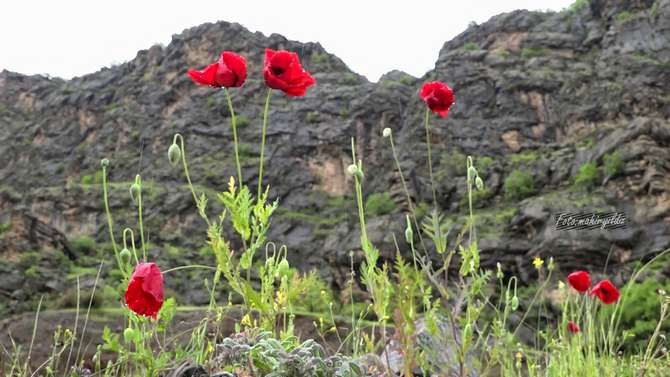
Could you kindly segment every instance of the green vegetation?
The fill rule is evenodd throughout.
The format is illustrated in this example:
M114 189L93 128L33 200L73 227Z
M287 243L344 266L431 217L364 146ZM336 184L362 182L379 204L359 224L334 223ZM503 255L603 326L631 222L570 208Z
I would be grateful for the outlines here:
M536 191L532 174L525 170L513 170L505 180L503 186L506 197L515 200L521 200L533 195Z
M71 245L76 253L84 254L88 254L93 253L96 249L96 242L92 238L82 235L75 238L71 241Z
M321 65L329 61L328 55L325 53L316 52L316 51L311 54L310 61L311 64L316 66Z
M245 128L250 125L250 120L247 116L241 115L237 115L236 118L236 127L237 125L238 129L242 129Z
M356 85L358 82L358 80L355 74L351 73L345 73L342 80L342 84L345 85L349 86L352 85Z
M102 184L102 176L101 172L96 172L92 174L85 174L81 176L81 184L84 185L98 185Z
M318 123L319 121L319 112L317 111L311 111L309 112L308 113L306 119L308 123L313 124Z
M628 11L622 11L615 16L615 20L618 25L622 25L634 18L634 14Z
M613 177L617 175L622 172L624 166L624 162L621 153L618 151L616 151L611 153L607 154L603 157L603 164L604 172L607 177Z
M599 171L595 162L591 162L583 164L579 167L578 173L575 179L575 185L580 187L589 188L596 186L598 184L600 176Z
M475 161L475 166L477 166L477 169L480 175L484 177L488 175L488 172L495 162L495 161L492 157L488 156L484 156L477 158Z
M454 148L450 151L442 153L440 157L439 168L436 172L436 177L439 182L448 177L459 176L465 176L466 172L466 155L459 150Z
M415 78L408 74L404 74L399 80L401 84L406 85L410 85L414 82Z
M462 49L468 51L477 50L479 49L479 45L477 43L471 42L467 42L461 46Z
M392 212L396 207L395 203L388 192L384 192L382 193L376 193L369 195L366 201L365 206L366 213L372 216L379 216L388 214Z
M535 162L539 159L539 155L537 151L526 151L526 152L514 154L510 155L510 160L512 164L516 165L525 164L529 164Z
M539 46L531 46L527 47L524 47L521 51L521 57L525 59L528 59L532 58L545 56L547 54L547 50L543 47Z
M571 4L567 9L570 12L576 12L583 9L587 8L589 4L589 0L577 0Z

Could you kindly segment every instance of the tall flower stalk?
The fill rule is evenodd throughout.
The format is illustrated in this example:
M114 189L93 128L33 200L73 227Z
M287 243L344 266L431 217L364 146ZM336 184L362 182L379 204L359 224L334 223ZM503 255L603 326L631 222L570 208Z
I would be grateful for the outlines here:
M272 93L272 89L268 89L267 93L264 107L262 128L261 137L260 159L259 164L258 182L257 193L257 198L260 198L263 191L262 188L263 175L264 157L265 146L266 142L267 124L269 108L270 101Z

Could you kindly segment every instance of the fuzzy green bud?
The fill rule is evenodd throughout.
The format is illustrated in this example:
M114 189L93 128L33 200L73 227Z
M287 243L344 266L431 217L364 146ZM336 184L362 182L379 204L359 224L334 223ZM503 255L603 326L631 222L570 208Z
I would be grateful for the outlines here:
M131 198L134 203L138 203L139 198L141 194L141 179L139 173L135 178L135 182L130 186L130 190L129 190Z
M387 127L383 129L382 134L383 137L386 138L390 137L392 133L392 130L389 128Z
M484 186L484 183L482 179L481 179L478 175L475 180L475 185L478 191L479 190L483 190Z
M356 175L357 174L359 170L357 165L353 164L352 164L347 167L347 173L352 176Z
M504 276L502 269L502 265L498 262L496 265L497 269L496 276L497 279L502 279Z
M101 166L105 168L109 166L109 160L106 158L105 158L101 160Z
M473 167L475 166L470 166L467 171L467 179L468 183L473 183L475 179L478 175L476 168Z
M134 203L137 203L137 201L140 195L141 189L140 185L136 183L134 183L130 186L130 190L129 190L131 198Z
M406 219L407 225L406 224L405 234L406 240L408 244L412 244L413 242L413 232L412 227L410 221L409 215L406 215Z
M129 343L134 342L138 339L137 338L138 333L132 328L126 328L123 333L123 336L125 343Z
M131 257L131 253L128 249L124 247L120 252L119 256L121 260L121 261L124 265L128 265L130 263Z
M514 311L518 308L519 304L519 300L517 296L515 295L514 295L511 300L510 305L511 310Z
M277 275L282 278L287 277L290 271L290 267L288 262L286 259L282 259L279 263L277 269Z
M174 143L169 147L168 152L168 156L170 164L174 167L176 167L179 162L181 158L181 151L179 147L176 143Z

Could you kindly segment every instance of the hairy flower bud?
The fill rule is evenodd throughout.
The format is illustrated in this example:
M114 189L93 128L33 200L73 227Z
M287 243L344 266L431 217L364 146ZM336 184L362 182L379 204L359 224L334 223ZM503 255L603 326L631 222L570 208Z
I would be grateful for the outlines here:
M384 128L382 132L382 136L386 138L390 137L392 133L392 130L390 128L386 127L387 128Z
M502 269L502 265L498 262L496 265L497 269L496 276L497 279L502 279L504 276Z
M470 166L467 171L467 180L469 184L473 183L475 179L478 175L477 170L473 167L475 166Z
M519 304L519 300L517 296L513 296L510 303L510 307L512 311L514 311L518 308Z
M279 263L277 269L277 273L278 277L282 278L287 277L290 271L290 267L288 262L286 259L282 259Z
M352 176L356 175L359 171L358 166L354 164L352 164L347 167L347 173Z
M138 339L137 338L138 333L132 328L126 328L123 333L123 336L125 343L129 343L134 342Z
M174 143L169 147L168 152L168 156L170 164L174 167L176 167L179 162L181 158L181 151L179 147L176 143Z
M483 180L478 176L477 176L475 180L475 185L478 190L483 190L484 186Z
M109 166L109 160L107 158L103 158L101 161L101 166L105 168Z
M406 242L409 244L412 244L413 242L413 232L409 217L409 215L406 215L406 221L407 223L405 231Z
M130 263L131 257L131 253L128 249L124 247L120 252L119 256L121 260L121 261L124 265L128 265Z
M141 179L139 173L135 178L135 182L131 185L129 190L132 201L137 204L141 194Z

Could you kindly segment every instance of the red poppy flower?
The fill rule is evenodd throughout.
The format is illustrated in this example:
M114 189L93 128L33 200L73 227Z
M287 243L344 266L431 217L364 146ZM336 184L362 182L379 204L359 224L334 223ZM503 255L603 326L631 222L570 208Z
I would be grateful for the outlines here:
M211 64L202 70L189 69L188 74L193 81L199 84L215 87L239 87L243 85L247 76L247 66L246 59L242 56L229 51L224 51L217 62Z
M580 332L580 328L577 324L572 321L568 321L567 328L569 332L575 334Z
M620 296L620 292L609 280L605 279L594 286L591 291L591 295L595 295L605 304L611 304L617 301Z
M315 82L314 78L303 68L296 53L283 50L276 51L271 49L266 49L265 53L264 76L266 85L271 88L281 90L289 96L303 96L307 88L313 85Z
M125 293L125 302L130 309L137 314L151 317L155 319L163 304L164 299L163 292L163 279L161 271L155 263L139 263L136 267L132 275L127 289Z
M429 109L443 118L447 116L451 107L454 103L455 99L453 91L449 86L444 83L437 81L429 82L424 84L420 92L421 99L425 102Z
M591 285L591 279L589 273L585 271L577 271L568 275L567 280L570 285L576 290L581 293L587 292Z

